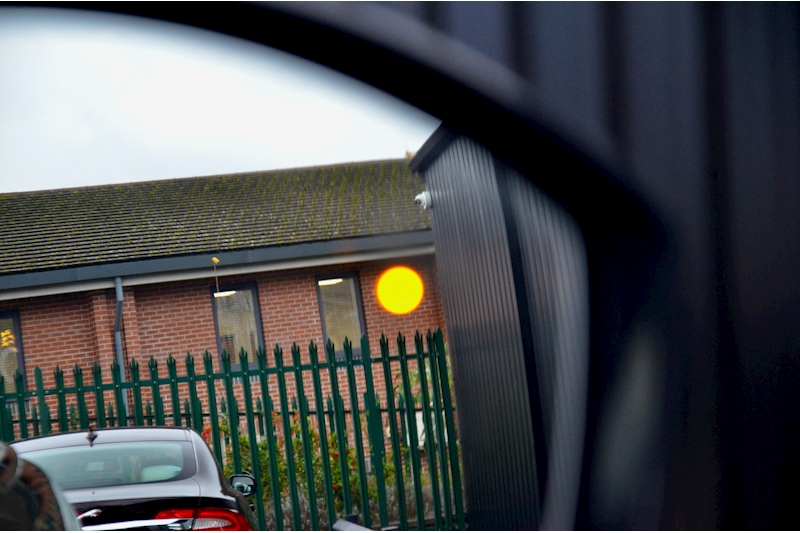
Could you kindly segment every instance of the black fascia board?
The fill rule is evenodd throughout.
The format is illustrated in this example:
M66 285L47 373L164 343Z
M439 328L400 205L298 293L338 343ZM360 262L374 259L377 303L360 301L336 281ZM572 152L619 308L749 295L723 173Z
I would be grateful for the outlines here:
M409 169L413 172L424 172L427 168L450 144L458 136L452 130L443 124L440 125L423 144L409 163Z
M0 276L0 290L10 290L124 277L201 269L206 267L210 269L212 256L219 258L221 264L227 267L261 263L296 260L328 256L406 248L434 244L431 229L416 231L286 245L220 252L210 251L206 253L112 263L106 263Z

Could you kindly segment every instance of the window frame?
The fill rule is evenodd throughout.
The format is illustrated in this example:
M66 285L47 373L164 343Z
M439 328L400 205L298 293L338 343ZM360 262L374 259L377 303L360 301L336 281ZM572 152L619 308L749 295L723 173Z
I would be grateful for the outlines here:
M257 341L259 346L266 350L263 331L263 324L260 309L260 303L258 291L258 286L256 282L246 282L244 283L232 284L219 286L219 292L230 290L239 291L249 290L253 296L254 308L254 316L256 324ZM210 294L212 305L212 314L214 322L215 334L217 345L217 353L221 363L221 358L223 350L221 337L219 328L218 311L214 294L217 290L216 284L210 287ZM238 361L238 352L235 354L229 354L231 357L231 371L241 371L241 366ZM258 368L257 358L255 353L248 353L249 368Z
M11 319L13 332L15 339L15 346L17 349L17 360L18 368L22 375L22 379L23 393L28 391L27 379L24 361L24 353L22 341L21 326L18 309L11 309L13 310L0 311L0 319ZM11 393L11 397L7 398L7 402L12 401L17 401L14 397L15 393Z
M327 342L327 335L322 297L319 282L321 280L336 278L348 279L352 279L354 284L356 303L359 320L359 324L361 331L361 336L366 334L366 325L364 313L363 298L360 286L359 271L334 272L314 276L315 289L317 293L318 307L322 332L322 353L325 354L325 346ZM360 337L353 345L352 350L354 359L361 359L361 354ZM345 360L344 347L335 350L336 361L341 361ZM327 354L324 359L327 360Z

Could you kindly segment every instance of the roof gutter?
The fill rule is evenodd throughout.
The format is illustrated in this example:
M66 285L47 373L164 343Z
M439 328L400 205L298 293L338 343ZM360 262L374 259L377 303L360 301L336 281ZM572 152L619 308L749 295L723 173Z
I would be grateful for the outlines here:
M434 254L434 248L430 230L398 234L270 248L218 253L217 256L226 267L218 267L218 275L223 276L254 273L408 257ZM198 255L64 269L71 272L52 271L0 277L0 301L115 288L114 278L120 277L122 286L132 286L206 278L211 277L210 268L212 254Z

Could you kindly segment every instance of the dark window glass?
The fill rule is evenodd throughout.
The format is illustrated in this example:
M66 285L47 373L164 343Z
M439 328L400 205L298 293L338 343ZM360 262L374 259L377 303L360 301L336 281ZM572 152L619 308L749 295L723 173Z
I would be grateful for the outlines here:
M332 340L338 356L342 356L345 337L352 341L354 354L360 354L360 340L365 331L360 291L355 275L348 275L321 277L317 279L317 286L324 337L325 341Z
M18 313L15 311L5 311L0 313L0 374L4 379L4 385L6 394L16 392L14 376L18 368L24 374L24 369L21 337Z

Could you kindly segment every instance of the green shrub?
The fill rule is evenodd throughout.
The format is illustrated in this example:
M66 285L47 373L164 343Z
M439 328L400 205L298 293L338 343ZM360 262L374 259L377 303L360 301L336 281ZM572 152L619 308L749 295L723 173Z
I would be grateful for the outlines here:
M335 516L340 517L344 515L344 490L343 475L348 478L352 513L361 516L362 504L355 447L349 445L345 446L344 474L339 456L338 435L334 431L328 438L328 452ZM295 413L291 419L291 450L294 464L301 529L312 530L308 482L306 476L306 465L303 449L299 414ZM309 421L308 430L316 505L320 529L331 529L328 521L324 471L319 432ZM284 527L293 528L291 495L289 485L288 465L280 415L275 413L273 420L276 438L276 452L275 457ZM260 484L265 512L267 530L276 528L274 503L267 441L264 437L257 442L257 454L260 470ZM385 481L387 508L390 523L398 523L399 511L394 464L391 451L387 451L382 464ZM374 475L369 474L367 490L372 525L380 525L380 518L377 482ZM402 472L403 477L407 518L410 524L416 519L414 489L412 477ZM422 473L423 513L428 518L433 517L433 500L430 479L426 472ZM242 472L253 472L252 466L249 439L242 434L239 438L240 461ZM229 444L225 450L224 474L228 477L234 474L232 449ZM227 418L220 421L220 432L229 435ZM209 429L202 432L207 441L211 441ZM403 456L408 451L403 449Z

